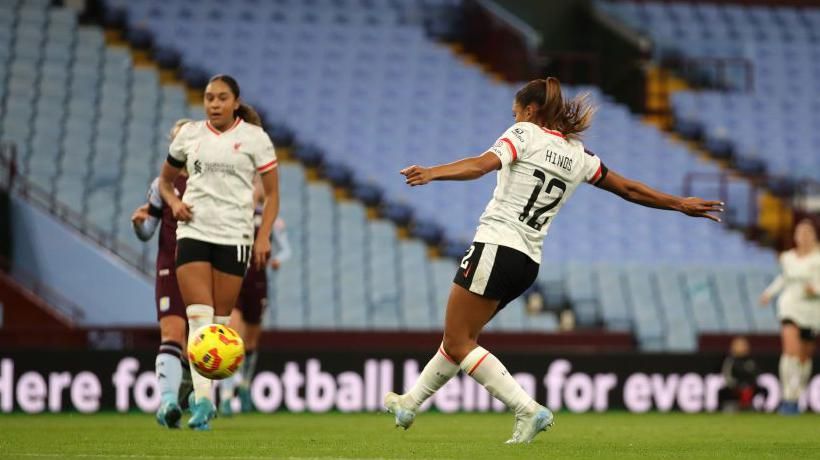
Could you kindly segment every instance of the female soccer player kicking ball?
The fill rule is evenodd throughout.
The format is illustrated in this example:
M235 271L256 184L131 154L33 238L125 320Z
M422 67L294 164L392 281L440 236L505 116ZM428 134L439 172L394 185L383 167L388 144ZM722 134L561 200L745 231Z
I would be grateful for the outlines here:
M481 218L474 241L467 251L456 274L447 305L443 341L437 352L425 367L413 387L403 395L388 392L383 403L394 416L396 425L407 429L414 422L416 409L462 369L515 412L516 421L513 434L507 443L528 443L540 432L551 426L554 418L551 411L535 402L491 352L478 345L477 338L485 324L498 312L527 289L537 278L543 241L552 220L580 183L586 182L616 194L627 200L644 206L681 212L690 216L707 218L720 222L711 212L721 212L723 203L691 197L684 198L663 193L607 170L598 157L585 149L578 137L590 124L594 110L584 96L564 102L558 79L549 78L531 81L516 93L512 109L515 122L484 155L434 167L411 166L401 171L409 186L420 186L434 180L472 180L497 170L497 187Z
M784 415L799 415L798 399L807 386L812 373L812 359L814 354L816 331L820 326L820 248L818 244L816 231L811 221L807 219L801 221L796 225L794 233L795 248L784 252L780 257L783 273L776 278L761 296L760 303L764 306L769 304L773 296L782 292L778 300L778 313L781 323L782 354L780 358L779 369L782 391L782 400L779 412Z
M271 250L270 235L279 207L277 161L271 140L262 128L249 123L252 119L258 123L258 117L252 109L239 101L240 90L236 81L228 75L217 75L211 79L205 90L204 101L207 120L188 123L180 131L169 148L169 154L160 174L159 191L178 221L176 269L180 290L188 319L189 335L202 326L213 323L227 325L241 287L244 275L253 254L253 263L258 269L266 264ZM197 430L209 430L209 422L215 415L211 380L192 371L195 397L188 426ZM253 208L253 182L256 174L260 174L265 193L265 203L258 237L254 239ZM186 192L181 199L175 194L173 184L183 166L189 173Z

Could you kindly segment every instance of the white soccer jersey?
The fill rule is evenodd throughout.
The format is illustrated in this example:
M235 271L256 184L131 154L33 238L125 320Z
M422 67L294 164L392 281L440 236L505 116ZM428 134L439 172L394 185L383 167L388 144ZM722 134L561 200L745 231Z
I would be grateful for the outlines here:
M191 238L216 244L231 245L250 245L254 239L254 216L253 181L255 174L268 172L278 166L273 144L263 129L245 122L238 117L235 124L224 132L220 132L211 126L209 121L199 121L186 124L180 130L169 149L169 157L186 165L189 175L186 192L183 197L184 202L193 205L192 211L193 217L190 222L178 222L177 239Z
M767 295L781 294L777 302L779 319L791 319L800 327L820 330L820 296L810 297L806 291L806 286L811 285L816 292L820 293L820 250L799 258L794 250L788 250L781 254L780 261L782 268L782 274L778 276L766 290Z
M480 219L475 241L506 246L524 253L540 264L543 240L554 217L581 182L597 183L605 173L605 168L598 157L585 151L582 142L567 139L560 133L526 122L513 124L490 149L502 161L502 167L497 173L497 185L490 201Z

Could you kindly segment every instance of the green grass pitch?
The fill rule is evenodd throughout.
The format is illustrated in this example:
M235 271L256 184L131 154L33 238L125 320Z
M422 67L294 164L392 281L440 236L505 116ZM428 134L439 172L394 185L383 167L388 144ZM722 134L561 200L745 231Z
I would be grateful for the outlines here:
M531 445L506 446L502 443L511 433L512 417L508 414L420 414L411 430L393 429L391 417L385 414L284 414L254 414L214 420L211 433L161 429L149 415L136 414L60 415L0 415L0 458L19 458L204 459L337 458L472 459L539 458L547 459L614 458L805 459L820 458L820 418L813 414L787 418L767 414L720 415L651 414L637 415L615 413L578 415L558 413L555 426L550 432L540 434Z

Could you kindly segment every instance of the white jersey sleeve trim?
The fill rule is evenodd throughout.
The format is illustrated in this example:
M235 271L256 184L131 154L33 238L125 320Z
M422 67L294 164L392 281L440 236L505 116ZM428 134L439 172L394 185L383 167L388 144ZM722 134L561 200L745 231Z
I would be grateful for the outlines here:
M521 122L513 125L503 133L489 150L498 156L504 166L514 162L526 154L528 145L533 141L533 129L535 125L528 123Z
M278 167L278 161L279 160L275 159L268 163L257 168L257 170L260 174L263 173L268 172Z
M194 122L192 123L188 123L182 126L169 147L169 156L175 160L183 163L186 162L188 153L186 150L188 142L192 132L199 123Z
M147 200L150 205L156 208L162 209L163 203L159 190L159 179L155 178L151 184L148 191L147 196Z

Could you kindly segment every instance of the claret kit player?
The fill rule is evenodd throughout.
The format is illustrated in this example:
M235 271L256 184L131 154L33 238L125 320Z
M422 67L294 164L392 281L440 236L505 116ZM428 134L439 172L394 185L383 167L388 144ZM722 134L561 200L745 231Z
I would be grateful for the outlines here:
M147 194L147 203L136 209L131 218L135 233L140 240L145 241L149 240L159 226L158 249L156 265L155 298L161 336L161 342L155 365L161 399L160 407L156 415L158 423L169 428L178 428L181 415L181 409L178 403L181 384L187 363L184 357L186 330L186 316L175 273L176 235L177 223L172 214L171 210L160 197L158 186L158 180L154 180ZM181 196L185 190L187 175L184 171L174 181L174 192ZM180 129L192 120L182 119L176 122L169 136L172 141Z

